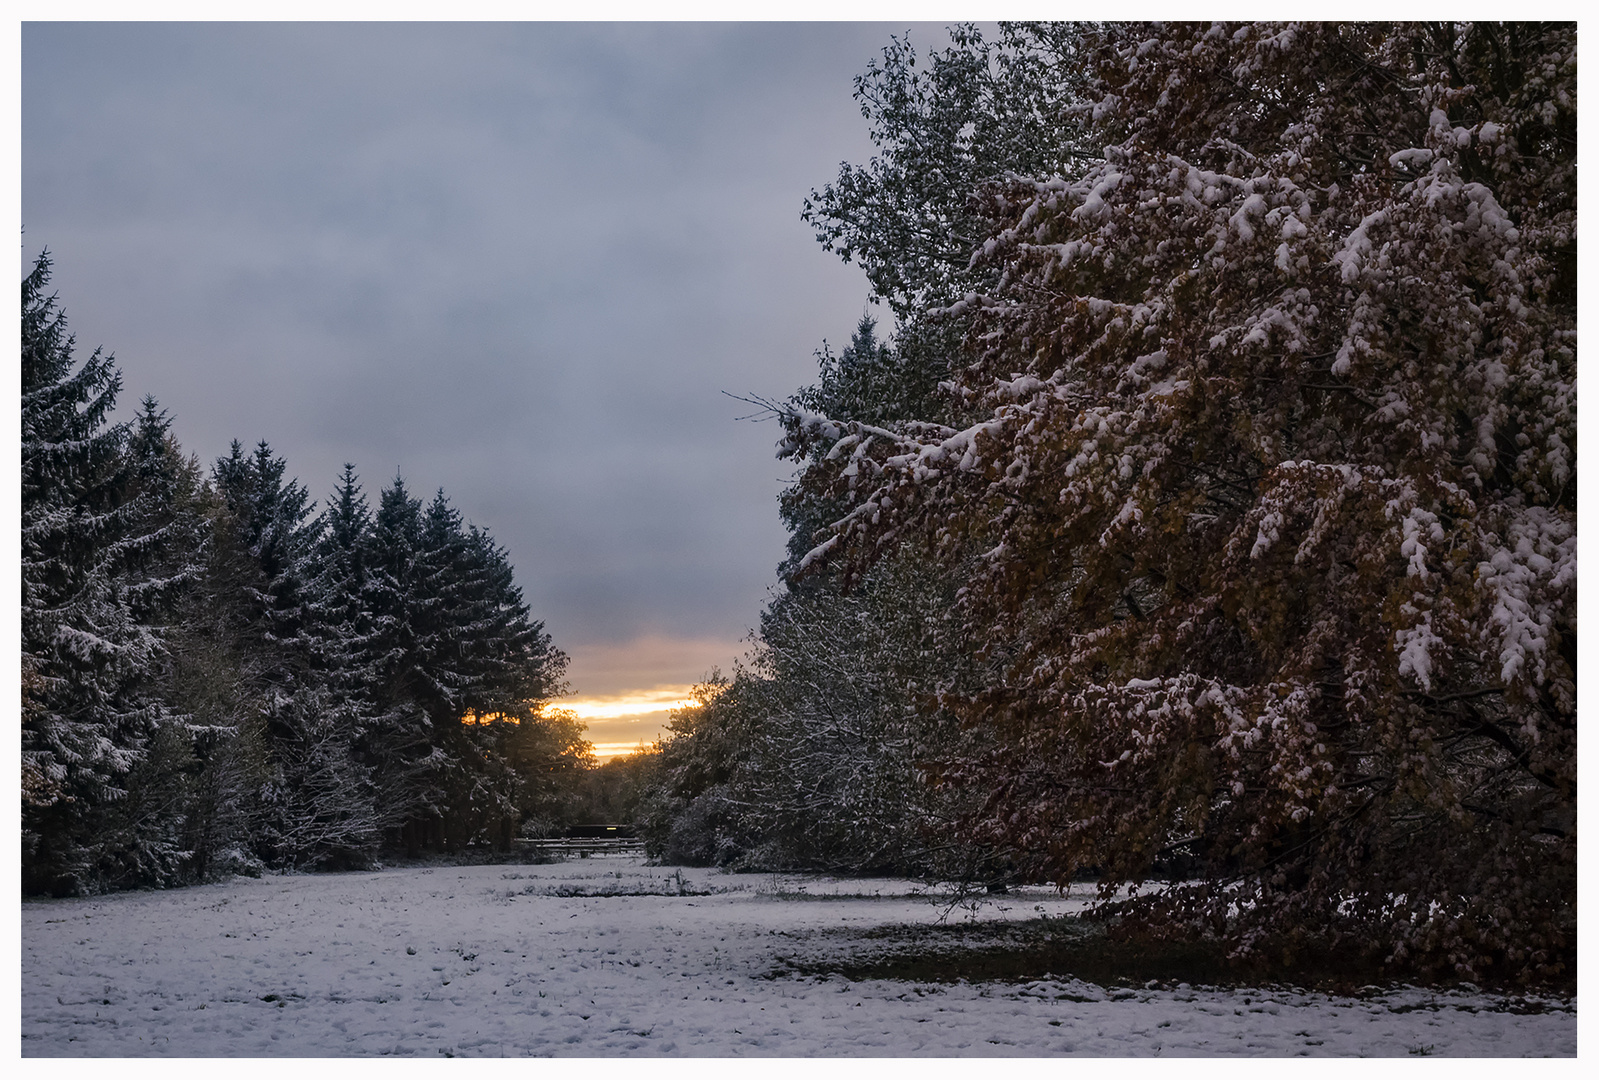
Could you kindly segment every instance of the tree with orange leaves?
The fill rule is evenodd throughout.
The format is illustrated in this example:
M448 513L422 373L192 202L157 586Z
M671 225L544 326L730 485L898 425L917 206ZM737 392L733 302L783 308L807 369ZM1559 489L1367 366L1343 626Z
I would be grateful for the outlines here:
M942 704L992 736L985 751L939 762L937 781L985 794L960 829L971 842L1007 845L1031 875L1058 882L1092 869L1105 891L1136 885L1123 925L1165 935L1217 935L1242 957L1356 947L1397 967L1480 978L1556 976L1574 950L1576 827L1576 51L1573 25L1222 25L1109 26L1082 34L1088 90L1062 122L1085 123L1104 156L1078 173L988 183L973 197L996 227L972 255L996 283L941 310L969 324L965 361L944 388L968 427L785 412L785 452L808 459L801 490L849 505L799 565L857 574L888 552L914 547L945 566L978 560L960 595L960 613L999 675L978 693L948 694ZM1149 888L1153 868L1180 856L1194 876Z

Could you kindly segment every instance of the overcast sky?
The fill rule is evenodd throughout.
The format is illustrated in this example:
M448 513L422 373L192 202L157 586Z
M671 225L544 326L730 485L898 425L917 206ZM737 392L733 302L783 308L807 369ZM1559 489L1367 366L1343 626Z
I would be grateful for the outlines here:
M734 658L773 581L784 538L774 499L791 467L774 459L775 425L735 421L750 410L721 392L782 396L812 379L821 340L844 343L867 304L865 277L822 249L799 217L803 197L872 151L850 82L904 24L344 25L26 24L22 39L22 270L46 245L55 257L55 285L81 350L104 344L125 372L124 413L148 392L173 414L177 438L209 464L236 440L268 440L318 499L327 496L343 461L355 463L370 498L399 472L423 498L442 486L457 507L508 547L530 606L572 658L574 689L587 695L693 680ZM947 40L938 26L912 28L921 46Z

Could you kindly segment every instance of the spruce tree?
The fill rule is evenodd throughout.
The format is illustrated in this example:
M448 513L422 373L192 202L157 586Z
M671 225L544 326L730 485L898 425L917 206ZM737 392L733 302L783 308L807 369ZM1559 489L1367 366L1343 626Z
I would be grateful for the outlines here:
M246 633L264 644L291 647L300 634L305 620L303 591L321 527L305 487L296 480L285 480L287 463L262 439L252 454L245 456L241 444L235 439L229 455L218 459L213 468L213 479L229 520L225 525L236 557L242 619ZM280 681L292 678L287 667L275 675ZM279 663L293 666L285 652Z
M51 263L45 252L22 283L21 312L21 637L24 697L22 743L24 888L62 893L84 892L131 872L169 874L178 852L161 836L150 850L130 853L117 848L128 837L102 835L109 808L126 797L130 773L142 765L162 712L143 695L160 650L157 628L147 619L163 591L140 573L166 539L151 507L159 495L138 499L139 461L129 450L130 425L109 423L122 382L112 357L98 349L80 365L73 358L74 344L54 295L46 295Z
M299 623L294 641L297 656L305 663L295 695L269 706L268 727L273 733L270 777L262 791L261 848L278 864L327 868L368 864L383 840L385 830L398 824L398 817L374 783L374 767L362 751L374 722L373 677L367 649L372 623L363 604L372 517L352 465L347 462L327 508L306 531L316 537L296 586Z
M398 838L412 854L441 843L445 809L441 775L445 764L445 752L436 745L432 719L422 701L428 697L415 620L422 537L421 503L409 495L402 478L398 477L381 493L366 547L363 606L370 628L362 643L362 666L367 673L372 714L360 742L363 763L372 769L387 815L401 822Z
M441 490L425 510L397 477L371 513L350 465L321 515L266 441L248 454L237 441L205 477L172 436L170 417L150 398L128 424L109 423L122 379L110 356L98 351L79 365L49 284L47 254L22 284L22 784L25 889L68 893L135 885L165 885L271 866L362 866L386 842L420 848L509 841L545 760L528 748L558 742L563 763L588 761L575 726L541 718L538 706L560 690L565 659L528 612L503 551L484 530L465 524Z
M141 761L128 776L127 796L110 805L97 827L97 842L108 854L99 873L103 885L167 885L209 876L219 842L215 822L222 809L215 804L207 752L211 729L196 721L173 692L172 677L183 640L181 623L186 600L202 576L207 545L198 489L200 481L198 463L185 457L170 431L171 419L148 395L130 426L128 451L133 476L129 487L130 539L124 546L122 596L136 622L158 629L160 644L143 676L142 696L150 712L152 730Z
M352 465L347 463L319 524L320 537L310 562L311 574L304 588L306 628L303 640L312 665L347 696L365 696L367 680L361 668L362 635L369 629L363 605L372 516Z

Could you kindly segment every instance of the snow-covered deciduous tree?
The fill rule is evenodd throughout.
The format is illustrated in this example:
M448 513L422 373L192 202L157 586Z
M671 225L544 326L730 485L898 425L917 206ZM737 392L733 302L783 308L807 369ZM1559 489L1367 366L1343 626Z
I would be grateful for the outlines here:
M855 81L855 97L878 152L865 166L842 164L838 178L806 198L802 215L825 248L863 267L876 299L886 301L901 322L914 321L930 307L951 303L966 292L996 279L993 267L973 264L969 256L999 222L969 197L980 184L1008 175L1056 174L1083 154L1083 122L1063 114L1064 107L1078 96L1085 79L1076 26L1069 24L1020 23L1002 26L998 38L986 39L974 25L951 26L949 47L918 56L908 38L895 38Z
M1211 25L1107 26L1084 35L1085 95L1062 122L1085 121L1101 158L1078 171L986 184L977 201L998 226L971 253L995 283L942 308L970 324L967 359L946 390L980 419L964 427L864 421L789 409L787 452L811 457L804 488L852 504L807 560L853 573L913 540L941 560L979 559L961 594L961 612L1001 676L977 694L946 694L945 705L991 734L990 750L945 761L940 781L986 794L963 828L970 838L1011 845L1057 881L1093 868L1106 888L1145 881L1161 860L1188 859L1198 877L1145 891L1123 908L1131 928L1223 935L1239 954L1360 947L1386 962L1466 975L1553 974L1575 944L1576 659L1576 28L1563 25Z
M271 733L269 760L252 839L271 864L278 867L344 869L368 865L381 843L386 829L399 824L399 813L384 804L373 782L372 770L357 760L352 747L360 731L357 710L335 700L327 690L319 687L290 696L277 693L268 703L263 718Z
M954 616L952 575L906 560L884 560L848 594L833 588L797 591L775 598L763 614L759 644L750 653L745 694L758 717L751 746L755 752L744 794L758 841L749 857L755 862L826 868L834 871L911 873L948 878L992 877L995 867L970 845L952 844L949 826L959 811L957 792L930 789L921 772L923 763L957 751L964 737L954 718L935 704L938 693L980 686L981 669L963 647L964 628Z
M971 794L928 786L921 773L925 763L958 751L972 737L935 701L938 693L981 686L981 668L962 647L963 627L955 616L949 574L903 560L880 562L853 591L806 587L774 598L762 617L760 637L730 678L712 678L696 690L697 705L676 712L654 762L645 836L650 850L673 861L767 870L807 868L850 873L895 873L996 884L1013 874L1006 853L958 841L950 832Z
M642 828L647 853L673 864L738 866L746 852L759 841L748 821L741 793L753 769L758 715L743 699L750 680L728 679L715 670L691 691L695 705L672 711L642 814Z
M768 605L754 649L729 682L706 684L704 704L679 716L653 770L650 843L668 857L756 866L911 871L937 876L990 878L999 865L980 847L952 842L946 820L958 798L948 789L935 794L920 782L920 764L962 738L948 713L931 704L936 692L973 679L973 666L947 602L959 583L954 569L889 558L848 596L825 574L794 581ZM843 166L837 179L807 200L804 215L825 247L865 268L875 299L886 301L897 318L892 342L864 315L844 349L819 351L819 379L791 396L785 408L877 424L954 419L967 407L938 394L965 327L959 319L926 320L927 305L951 303L973 287L989 288L999 272L970 262L970 250L999 222L969 197L977 185L1023 172L1054 170L1074 158L1081 126L1057 123L1057 106L1083 76L1074 62L1076 33L1072 27L1025 25L1004 28L994 41L969 25L952 28L950 47L918 56L907 40L895 39L857 81L855 95L879 152L865 167ZM802 563L816 532L848 509L839 495L803 485L786 492L781 511L791 534L785 577ZM816 446L810 464L819 468L830 446Z

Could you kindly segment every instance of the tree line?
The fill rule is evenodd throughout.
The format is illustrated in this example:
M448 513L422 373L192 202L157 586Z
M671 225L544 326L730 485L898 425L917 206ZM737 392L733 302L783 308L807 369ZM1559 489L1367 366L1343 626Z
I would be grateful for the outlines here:
M52 264L46 251L21 284L22 849L24 890L62 895L133 886L165 886L266 869L368 866L384 848L413 854L509 844L519 826L559 811L563 777L593 763L579 724L539 708L564 690L565 656L529 612L504 549L484 530L464 521L441 490L424 504L398 475L370 505L350 464L320 511L265 441L248 451L237 442L207 470L180 449L167 414L149 397L130 421L110 422L123 380L111 356L98 350L79 364L57 297L47 291Z
M1217 942L1239 960L1349 954L1404 972L1532 980L1573 970L1576 924L1576 50L1571 24L1029 24L953 30L951 47L922 57L897 38L855 82L878 154L811 195L804 212L824 246L859 264L896 321L887 338L866 318L840 353L822 350L819 382L767 407L799 472L781 507L792 536L783 580L747 659L675 718L640 811L652 849L664 857L732 866L891 870L985 882L1094 880L1116 933Z

